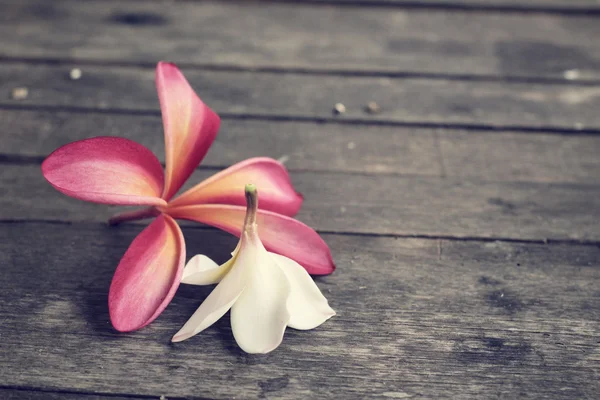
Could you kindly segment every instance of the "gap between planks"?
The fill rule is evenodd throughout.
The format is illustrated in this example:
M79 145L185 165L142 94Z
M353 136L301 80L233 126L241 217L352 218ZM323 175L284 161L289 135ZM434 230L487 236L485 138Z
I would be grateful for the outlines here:
M369 233L370 232L345 232L316 229L314 230L321 235L341 236L352 237L404 239L416 239L436 241L438 250L438 259L442 258L442 241L449 241L463 242L498 243L533 244L538 245L565 245L588 246L596 247L600 246L600 240L560 239L522 239L498 236L498 237L459 236L445 235L403 234ZM72 221L45 219L10 219L4 218L0 220L0 224L43 224L69 226L85 225L94 224L97 226L109 226L108 221L104 224L85 221ZM202 231L217 232L221 230L208 226L202 224L185 221L179 221L179 224L187 228ZM149 218L147 223L141 222L143 221L127 223L127 226L140 227L144 227L148 225L151 220Z
M497 13L523 13L546 14L582 15L595 15L600 14L600 4L583 0L568 0L568 2L562 2L555 0L540 3L532 1L515 1L495 0L491 1L479 0L452 0L448 1L440 0L227 0L223 2L245 4L254 2L258 6L271 3L296 4L308 4L318 6L326 6L372 8L409 9L442 10L463 12L484 13L492 12ZM170 0L174 3L197 3L204 0ZM164 0L124 0L130 3L139 2L164 2ZM104 0L123 3L123 0Z
M600 134L600 128L591 128L587 127L579 129L550 126L541 126L537 127L516 125L496 125L492 124L427 122L406 122L393 120L339 117L327 117L296 115L283 115L260 113L234 113L218 111L220 119L283 122L304 122L320 124L332 123L330 124L393 127L456 129L495 132L499 131L520 132L527 132L545 134L570 135L588 135L595 136ZM26 106L17 104L5 103L0 103L0 109L23 111L39 111L58 112L106 114L141 116L159 116L161 111L146 109L102 108L71 106L31 105Z
M562 4L556 1L538 5L530 1L509 1L495 0L491 1L479 0L470 1L466 0L453 0L449 1L431 0L253 0L257 3L271 3L310 4L326 6L339 6L369 8L380 7L398 9L409 9L440 10L479 13L490 13L523 14L521 13L534 14L586 15L600 15L600 4L584 1L567 0ZM175 0L196 2L199 0ZM127 0L131 1L141 1L139 0Z
M146 395L123 393L108 393L92 391L82 391L54 388L47 388L31 386L22 386L0 385L0 395L3 400L77 400L83 398L86 400L124 400L129 399L138 400L144 400L148 399L157 400L161 400L161 395ZM170 396L167 398L163 396L164 400L200 400L203 398L197 397L176 397Z
M345 171L328 169L310 168L285 168L292 173L327 173L352 176L381 177L403 177L408 178L431 177L448 178L447 174L442 173L438 175L434 174L424 174L403 172ZM546 182L533 179L529 180L517 179L513 180L491 179L474 178L468 177L469 182L474 184L481 183L490 183L494 184L511 183L544 183L571 186L571 185L594 188L600 187L600 183L594 182L582 182L552 181ZM34 165L41 165L47 156L42 156L14 154L6 154L0 153L0 164L29 166ZM195 169L198 171L206 171L219 172L230 166L225 164L219 165L200 165ZM165 167L164 162L161 162L162 167Z
M589 79L583 78L573 79L550 77L543 77L508 75L504 76L479 74L458 74L432 73L412 71L395 71L387 69L380 70L375 67L368 70L305 66L289 66L281 67L274 65L257 65L249 66L241 64L217 63L211 63L177 62L178 68L202 71L249 72L260 74L288 74L326 76L355 77L373 77L403 79L412 79L480 82L497 82L513 84L562 84L572 86L592 86L600 84L600 79ZM157 63L140 60L98 60L82 58L62 57L58 58L5 56L0 55L0 63L7 64L25 64L73 67L77 66L139 68L154 69Z

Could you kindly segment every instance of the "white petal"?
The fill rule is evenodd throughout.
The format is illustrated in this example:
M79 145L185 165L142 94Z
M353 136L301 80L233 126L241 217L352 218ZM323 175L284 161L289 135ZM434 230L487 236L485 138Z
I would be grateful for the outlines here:
M220 266L210 258L204 255L197 255L189 260L184 269L181 282L186 284L201 285L206 285L218 283L229 271L233 264L234 257Z
M269 253L273 258L281 269L285 274L291 286L291 294L287 302L287 306L291 316L287 326L297 329L305 330L312 329L320 325L336 313L328 304L328 302L306 270L296 262L284 256L273 253Z
M290 291L290 286L285 275L261 245L257 246L248 246L251 251L245 252L243 248L238 255L238 262L243 263L249 272L247 276L247 286L231 310L231 324L234 336L239 346L247 353L267 353L277 348L282 341L285 329L290 317L286 304Z
M185 340L199 333L210 326L224 315L232 306L244 291L246 284L246 271L235 261L238 257L233 258L234 265L229 272L215 288L181 329L172 339L173 343Z

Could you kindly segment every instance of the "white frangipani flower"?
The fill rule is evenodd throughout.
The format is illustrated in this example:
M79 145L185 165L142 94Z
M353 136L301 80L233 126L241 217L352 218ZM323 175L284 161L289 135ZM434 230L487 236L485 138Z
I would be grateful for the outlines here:
M327 301L305 269L294 261L284 256L269 252L264 247L257 233L256 216L258 202L256 186L246 185L247 212L240 240L229 261L220 266L204 255L197 255L190 260L184 270L182 283L204 285L218 283L216 287L182 328L172 339L173 342L183 341L199 333L213 324L231 309L231 325L236 342L246 353L267 353L278 347L282 340L286 326L297 329L305 330L312 329L320 325L336 313L330 308Z

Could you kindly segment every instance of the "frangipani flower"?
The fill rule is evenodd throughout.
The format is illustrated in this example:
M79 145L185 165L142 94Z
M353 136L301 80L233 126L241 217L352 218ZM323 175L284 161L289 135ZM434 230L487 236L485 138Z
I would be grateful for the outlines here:
M257 211L263 223L265 245L273 251L293 258L313 274L329 274L335 269L328 247L315 231L289 216L297 214L303 198L295 191L285 168L277 161L267 158L253 158L237 164L209 178L176 198L171 200L201 161L215 138L220 124L220 118L200 100L176 66L161 61L156 68L156 82L164 125L166 164L164 171L156 156L146 147L127 139L115 137L97 137L68 144L56 150L42 164L43 175L57 190L74 198L99 203L119 205L144 205L148 208L118 215L111 219L111 223L145 218L158 217L136 237L119 263L109 290L109 310L112 324L118 331L132 331L143 327L153 321L170 302L180 282L186 257L184 238L179 227L173 218L183 218L214 226L239 236L245 212L245 200L241 192L246 182L253 181L266 188L261 197L263 210ZM296 244L301 242L311 246L311 254Z
M258 202L256 186L247 184L245 191L247 202L247 210L240 240L229 261L220 266L201 254L192 258L184 270L183 283L202 285L220 282L179 332L172 338L173 342L183 341L199 333L213 324L231 308L231 325L236 342L247 353L267 353L278 347L282 340L286 326L303 330L312 329L320 325L335 314L318 288L305 269L292 259L267 251L261 241L256 219Z

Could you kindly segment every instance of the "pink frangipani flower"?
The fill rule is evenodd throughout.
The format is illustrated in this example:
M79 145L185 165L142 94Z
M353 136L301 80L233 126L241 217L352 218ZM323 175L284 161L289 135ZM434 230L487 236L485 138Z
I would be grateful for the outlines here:
M171 300L180 284L186 257L184 237L174 218L201 222L240 236L245 214L245 198L243 190L246 183L252 182L261 187L261 208L256 215L261 224L261 239L270 251L287 256L302 265L308 273L318 275L332 273L335 267L328 247L314 230L291 217L298 212L303 199L294 189L287 171L281 163L269 158L253 158L239 163L218 173L177 197L172 199L204 157L215 138L220 124L219 116L203 103L174 64L159 62L156 71L156 82L164 126L166 162L164 171L156 156L147 148L131 140L115 137L97 137L70 143L54 151L42 164L43 175L58 191L78 199L104 204L149 206L143 209L117 215L111 219L111 223L153 217L157 218L135 238L118 265L109 290L109 311L112 324L118 331L131 331L142 328L157 318Z

